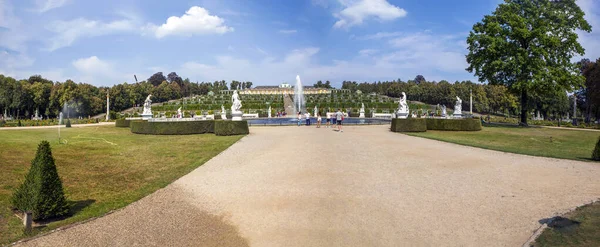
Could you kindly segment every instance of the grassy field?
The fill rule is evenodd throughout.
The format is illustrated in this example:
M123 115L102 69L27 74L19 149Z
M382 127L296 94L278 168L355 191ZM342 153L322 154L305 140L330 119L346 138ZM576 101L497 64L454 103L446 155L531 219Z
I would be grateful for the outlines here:
M574 221L580 222L579 226L572 228L565 227L563 228L546 228L536 240L534 246L588 246L593 247L600 246L600 203L598 202L593 204L587 205L567 214L564 217Z
M418 133L410 133L410 135L476 147L520 154L577 160L590 161L591 155L600 133L591 131L538 128L504 127L484 127L482 131L470 132L456 132L430 131Z
M20 184L28 170L40 140L48 140L51 144L58 171L64 186L66 197L72 205L72 216L35 229L34 234L104 214L112 210L123 207L165 186L201 165L240 139L243 136L234 136L218 137L212 134L179 136L159 136L131 134L129 128L116 128L112 126L92 127L61 129L61 136L64 144L58 144L57 129L14 130L0 130L0 245L6 244L24 237L21 222L11 211L10 199L13 190Z

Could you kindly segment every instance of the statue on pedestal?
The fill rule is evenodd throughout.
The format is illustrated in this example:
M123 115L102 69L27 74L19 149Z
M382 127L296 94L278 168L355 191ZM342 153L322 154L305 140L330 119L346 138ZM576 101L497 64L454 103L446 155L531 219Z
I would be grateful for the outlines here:
M269 106L268 111L268 118L271 118L271 106Z
M364 103L361 103L361 107L359 113L359 118L365 118L365 108Z
M241 111L242 104L238 94L237 90L234 90L232 97L232 104L231 108L232 112L232 120L235 121L241 121L243 113Z
M462 101L457 95L456 97L457 101L456 102L453 115L455 117L462 117Z
M152 103L151 99L152 95L150 94L149 94L146 99L143 106L143 110L142 117L145 118L152 118L153 116L151 109L151 103Z
M397 118L407 118L409 113L409 107L407 103L407 97L405 93L406 92L402 92L402 97L399 102L397 114Z
M442 117L446 117L447 115L447 110L445 105L442 105L441 107L442 111L441 115Z
M183 114L181 110L181 107L179 107L177 111L178 112L177 117L179 118L183 118Z

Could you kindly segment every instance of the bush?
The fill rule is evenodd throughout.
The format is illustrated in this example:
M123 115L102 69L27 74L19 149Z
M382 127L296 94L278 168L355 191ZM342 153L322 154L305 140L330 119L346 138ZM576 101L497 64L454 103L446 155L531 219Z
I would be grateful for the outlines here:
M168 135L182 135L195 134L214 133L215 122L211 120L207 120L205 121L185 121L163 122L134 121L130 121L131 132L138 134Z
M70 118L69 120L68 118L65 126L66 128L70 128L71 126Z
M117 119L115 122L115 127L128 127L126 128L130 127L130 124L131 120L121 119Z
M392 119L391 127L391 131L396 132L425 132L427 129L427 124L424 118L415 118L401 119L395 118L397 119Z
M596 161L600 161L600 137L598 141L599 142L597 142L592 154L592 159Z
M35 158L31 161L31 168L26 176L23 184L13 192L12 202L14 207L21 211L32 211L34 220L39 220L66 215L68 212L67 202L64 195L62 184L55 165L55 161L52 155L50 145L47 141L43 141L39 144Z
M214 133L218 136L240 135L242 135L249 134L249 130L247 121L243 120L244 121L215 121L214 129Z
M463 119L445 119L427 118L426 120L427 130L431 130L454 131L480 131L482 128L480 119L469 118Z
M17 126L20 127L22 126L21 120L18 120L18 122Z

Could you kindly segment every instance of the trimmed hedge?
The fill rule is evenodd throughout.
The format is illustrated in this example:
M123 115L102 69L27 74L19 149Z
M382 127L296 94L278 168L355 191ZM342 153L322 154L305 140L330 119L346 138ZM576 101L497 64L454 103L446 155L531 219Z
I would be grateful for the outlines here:
M214 133L218 136L240 135L249 134L249 130L247 121L243 120L244 121L228 121L222 120L224 121L215 121L214 129Z
M600 137L598 141L599 142L597 142L592 154L592 160L599 161L600 161Z
M215 121L209 120L205 121L191 121L169 122L159 122L137 121L130 121L131 133L142 134L165 135L182 135L195 134L214 133Z
M12 205L17 209L21 211L32 211L34 220L40 220L67 215L69 208L64 193L62 183L57 171L54 158L53 158L50 145L48 141L42 141L38 146L35 158L32 160L30 168L24 182L15 190L12 196Z
M117 119L115 122L115 127L130 127L130 124L131 120L121 119Z
M426 122L427 130L431 130L454 131L480 131L482 128L480 119L469 118L463 119L446 119L426 118Z
M423 118L413 118L403 119L395 118L397 119L392 119L391 127L391 131L396 132L425 132L427 129L427 124L425 119Z

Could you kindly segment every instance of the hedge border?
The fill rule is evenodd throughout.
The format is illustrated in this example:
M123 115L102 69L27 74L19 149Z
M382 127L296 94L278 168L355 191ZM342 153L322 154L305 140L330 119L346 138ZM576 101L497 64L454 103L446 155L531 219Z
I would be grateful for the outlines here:
M396 132L426 132L427 130L427 123L425 119L423 118L412 118L404 119L394 118L396 119L392 119L391 127L391 131Z
M427 131L428 130L454 131L478 131L482 130L482 127L480 119L471 118L459 119L444 119L430 118L426 118Z
M117 119L115 122L115 127L128 127L126 128L130 127L131 120L123 119Z
M214 129L214 133L218 136L241 135L249 134L249 129L247 120L237 121L219 120L221 121L215 121Z
M214 133L215 121L211 120L207 120L203 121L192 121L170 122L158 122L138 121L134 121L130 122L131 133L141 134L162 135L186 135L195 134Z

